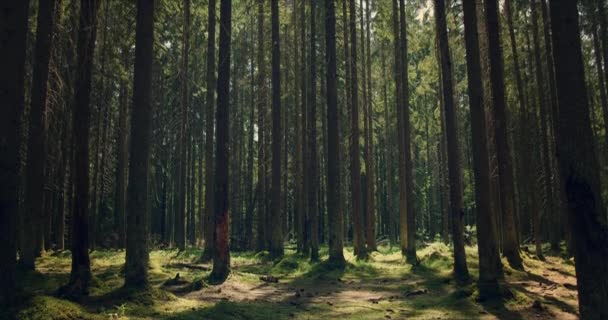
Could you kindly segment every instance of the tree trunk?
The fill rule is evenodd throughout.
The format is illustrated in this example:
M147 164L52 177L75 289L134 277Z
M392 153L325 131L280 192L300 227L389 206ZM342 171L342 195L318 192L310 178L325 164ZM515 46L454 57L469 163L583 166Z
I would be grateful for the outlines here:
M134 79L131 124L131 138L129 172L127 192L127 228L125 274L125 287L137 287L144 288L149 285L147 277L148 273L149 255L148 250L150 201L149 196L150 152L151 122L152 122L151 87L154 33L154 0L138 0L137 7L135 57Z
M483 96L478 33L477 31L476 0L464 0L463 5L463 12L467 67L472 137L473 141L473 158L475 178L475 192L477 208L477 231L479 258L479 282L480 296L485 297L494 295L498 293L498 280L502 275L502 266L496 241L496 232L494 220L494 213L491 206L490 183L490 169L485 112L483 104Z
M328 143L327 164L327 197L328 217L329 239L329 261L338 265L343 265L345 262L343 254L343 214L340 199L339 136L338 119L337 96L336 47L336 27L335 4L335 0L325 1L325 29L326 53L327 71L326 75L327 97L327 139Z
M461 151L458 142L458 134L456 107L454 104L454 100L452 66L448 40L445 3L444 0L434 0L435 16L435 27L438 40L442 81L446 135L447 139L448 159L448 166L450 186L450 210L452 218L452 233L454 244L454 272L457 278L465 279L468 278L468 269L466 263L466 257L464 245L464 216L463 187L461 161Z
M215 228L214 224L215 220L214 217L215 213L214 208L214 167L213 162L214 144L214 111L216 76L215 75L215 36L216 14L216 0L208 0L208 25L207 48L207 54L206 83L207 87L206 98L206 107L205 118L207 122L205 130L205 184L204 245L201 260L208 261L211 259L214 248L214 236Z
M25 213L26 223L22 226L25 228L24 233L29 236L24 237L25 242L20 253L22 267L29 270L35 270L35 259L39 254L36 244L36 236L43 233L44 220L46 216L43 207L43 196L46 179L44 172L47 153L46 138L48 126L47 121L47 93L49 74L49 66L56 25L55 6L61 6L61 1L55 0L39 1L35 44L34 53L35 60L33 65L31 91L26 166Z
M349 2L350 58L350 73L351 77L350 81L351 107L351 146L350 151L351 165L350 169L351 181L352 223L353 223L353 241L355 254L359 259L367 257L364 239L362 218L360 162L358 101L357 61L356 32L356 7L355 0L350 0Z
M0 111L0 166L0 232L4 239L0 245L0 306L11 305L15 300L15 293L16 285L15 278L17 241L17 229L19 198L19 158L21 126L21 118L24 108L24 84L28 20L29 0L10 0L0 3L0 69L4 71L0 73L0 100L4 104Z
M512 59L513 59L513 69L517 92L517 98L519 106L519 112L523 113L526 108L525 103L525 95L520 66L518 50L515 35L513 21L511 0L505 0L505 13L507 21ZM522 202L523 194L519 192L519 199L517 209L521 211L515 215L516 225L516 229L520 229L517 233L517 246L519 247L520 240L519 237L521 230L519 219L519 215L523 209ZM512 254L513 252L512 248L505 248L504 245L510 245L513 243L507 242L503 242L503 253L508 253ZM520 155L528 150L522 150L520 149L515 153ZM512 255L509 261L513 261L516 262L517 257ZM519 129L519 134L523 136L523 131ZM521 177L521 173L519 173L517 181ZM519 126L522 127L522 123L520 122ZM524 167L527 163L523 163ZM521 191L521 187L517 190Z
M608 318L608 251L608 229L603 209L598 173L599 167L595 153L589 115L589 104L587 98L580 35L577 1L562 1L550 0L550 7L552 34L559 106L559 128L558 159L568 201L568 218L574 239L574 249L580 314L582 319L601 319Z
M317 93L316 41L316 10L316 0L310 0L310 73L309 102L307 121L308 149L307 147L308 157L306 174L309 179L307 194L307 206L310 223L310 239L311 247L310 249L311 261L318 261L318 257L319 244L318 190L320 181L317 174L318 170L317 129L317 114L316 116L317 101L316 97Z
M513 170L510 147L507 132L508 123L507 125L506 109L502 47L501 46L498 12L498 4L497 0L485 0L485 23L487 31L489 50L491 96L496 144L496 152L498 163L498 167L500 194L500 206L502 213L502 219L504 231L504 240L505 255L509 261L510 265L515 268L522 268L517 239L517 231L515 221L515 211L513 175Z
M417 264L418 262L416 255L415 238L415 215L413 205L414 194L413 185L413 170L411 154L409 107L408 70L407 47L407 39L405 11L405 4L404 0L399 0L399 30L401 35L399 40L402 77L401 86L401 100L403 104L399 109L401 109L402 125L402 138L403 148L402 153L404 157L403 163L404 167L404 172L406 199L409 203L405 205L406 212L401 227L407 229L402 231L402 236L406 237L402 241L402 251L405 256L408 263Z
M181 116L181 122L179 132L178 151L177 168L177 209L175 225L175 237L176 245L179 250L184 250L186 245L186 232L185 228L186 210L186 194L188 189L187 174L188 160L187 156L188 152L188 94L188 70L189 48L189 31L190 9L190 0L183 0L184 10L184 20L182 38L182 53L180 71L180 94Z
M73 118L73 136L75 140L75 157L73 173L75 185L74 196L74 206L71 219L71 241L72 263L69 284L62 290L70 294L87 294L91 277L90 262L88 251L89 247L88 221L89 191L89 135L90 113L90 99L93 57L95 45L97 18L97 13L99 6L99 2L95 0L81 0L81 6L80 21L77 48L77 55L76 64L78 68L76 72Z
M122 249L125 245L126 234L125 229L126 192L128 157L129 146L128 139L129 134L128 129L128 87L126 79L121 78L120 82L119 111L119 115L117 135L117 156L116 179L115 204L114 213L115 214L114 227L118 235L118 247ZM124 63L128 64L126 58Z
M230 265L229 240L229 205L228 201L229 189L228 180L229 176L228 167L228 151L227 144L228 140L229 118L229 91L230 77L231 43L230 39L231 35L232 20L232 4L231 0L221 0L220 7L219 66L218 66L216 122L217 126L216 153L215 198L215 229L213 263L213 269L210 277L213 281L222 282L226 279L229 273Z
M278 0L271 0L272 53L272 147L272 168L271 215L270 220L273 224L271 232L270 255L275 258L283 256L283 235L281 221L282 212L281 208L281 147L282 136L281 123L281 101L280 70L279 14L278 5Z
M545 211L549 216L554 214L552 186L551 185L551 173L552 175L551 160L552 156L549 150L549 135L547 122L550 122L550 114L548 109L546 93L549 90L545 87L547 83L543 77L543 71L542 66L538 32L538 10L536 1L532 0L531 3L533 37L536 85L538 99L541 130L540 135L543 156L542 159L543 174L542 179L542 186L544 189L547 207ZM540 235L540 212L537 212L538 217L536 218L535 231L536 235ZM537 245L539 258L543 258L541 247ZM539 238L536 243L541 243Z
M363 71L364 76L363 81L364 108L365 162L365 169L367 177L367 187L365 191L367 200L365 209L366 219L365 237L368 250L376 250L375 217L375 201L374 184L375 180L373 154L373 132L372 109L371 66L371 38L370 22L371 16L370 0L366 0L365 20L362 12L361 17L361 23L365 22L365 27L362 26L362 48L364 60Z
M267 212L266 201L266 135L265 137L266 125L266 68L264 56L265 56L264 45L265 41L264 18L264 0L258 0L258 22L258 38L257 67L258 71L257 80L257 84L258 92L257 96L258 120L258 185L257 189L258 197L257 222L257 250L260 251L267 248L266 237L267 230L266 229Z

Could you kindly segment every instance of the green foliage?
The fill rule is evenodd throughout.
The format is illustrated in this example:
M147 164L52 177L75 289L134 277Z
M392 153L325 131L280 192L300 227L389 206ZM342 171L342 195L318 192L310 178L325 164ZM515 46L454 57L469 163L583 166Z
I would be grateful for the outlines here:
M17 315L17 319L30 320L59 320L82 319L88 320L105 319L103 316L88 313L83 307L75 303L69 301L56 298L49 296L40 295L32 298L28 301L23 308Z

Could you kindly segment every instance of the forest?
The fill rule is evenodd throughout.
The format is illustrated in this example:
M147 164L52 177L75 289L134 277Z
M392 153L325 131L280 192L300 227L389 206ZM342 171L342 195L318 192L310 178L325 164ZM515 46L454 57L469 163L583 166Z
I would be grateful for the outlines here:
M4 0L0 1L0 319L608 319L608 4L603 0Z

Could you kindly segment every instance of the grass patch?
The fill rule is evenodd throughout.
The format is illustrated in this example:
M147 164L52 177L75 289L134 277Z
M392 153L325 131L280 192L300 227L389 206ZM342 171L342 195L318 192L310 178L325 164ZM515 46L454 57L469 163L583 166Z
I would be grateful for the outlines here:
M310 263L310 257L296 252L293 246L286 248L284 258L271 261L268 252L232 252L231 275L225 284L208 287L205 282L211 270L211 264L199 262L201 250L194 248L183 250L155 250L150 253L149 279L152 288L142 291L123 288L125 250L98 250L91 252L91 266L93 278L89 296L73 302L54 297L56 290L68 281L70 269L70 251L63 251L44 254L37 262L37 272L20 272L18 281L24 297L20 306L4 314L0 310L0 318L37 319L310 319L318 318L371 319L431 318L472 319L488 313L499 318L503 317L528 318L519 314L538 300L544 305L555 305L571 314L576 312L575 298L572 306L558 297L544 299L527 285L537 285L541 281L546 288L552 285L551 281L574 283L574 267L558 256L547 255L547 261L539 261L534 256L522 253L526 272L511 270L505 260L505 282L502 286L511 293L508 297L480 305L475 299L478 295L475 280L478 274L477 247L466 247L467 264L473 281L462 283L455 281L452 276L453 260L451 247L439 242L421 246L416 252L421 264L414 266L407 264L402 256L398 246L382 245L365 260L356 260L351 246L344 249L345 265L336 266L328 262L328 250L326 246L320 247L320 263ZM181 286L162 286L178 274L186 282ZM271 276L279 279L278 284L259 280L263 276Z

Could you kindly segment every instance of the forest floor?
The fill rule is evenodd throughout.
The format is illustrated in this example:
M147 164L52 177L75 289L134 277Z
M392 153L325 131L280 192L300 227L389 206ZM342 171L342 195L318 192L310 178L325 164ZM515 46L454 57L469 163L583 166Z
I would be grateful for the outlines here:
M45 254L38 260L37 272L19 275L25 294L21 306L4 314L21 319L578 319L576 283L572 261L548 255L543 262L523 250L525 271L514 270L505 265L505 298L480 302L474 281L459 284L451 276L452 261L450 248L440 243L430 243L418 249L418 256L421 263L414 268L405 264L398 248L382 246L365 261L355 261L350 247L345 250L347 265L342 269L332 269L325 263L311 264L308 259L288 249L284 258L278 261L269 261L267 253L232 252L232 272L226 282L220 285L209 285L205 282L212 265L197 262L200 250L191 249L181 252L174 250L156 250L151 253L150 278L154 288L145 292L125 292L121 273L124 261L124 251L112 250L92 251L91 257L94 280L89 297L76 301L69 301L57 297L54 292L69 279L70 251ZM478 277L477 247L467 247L466 252L472 280ZM322 248L321 260L327 259L327 248ZM0 318L5 318L0 310Z

